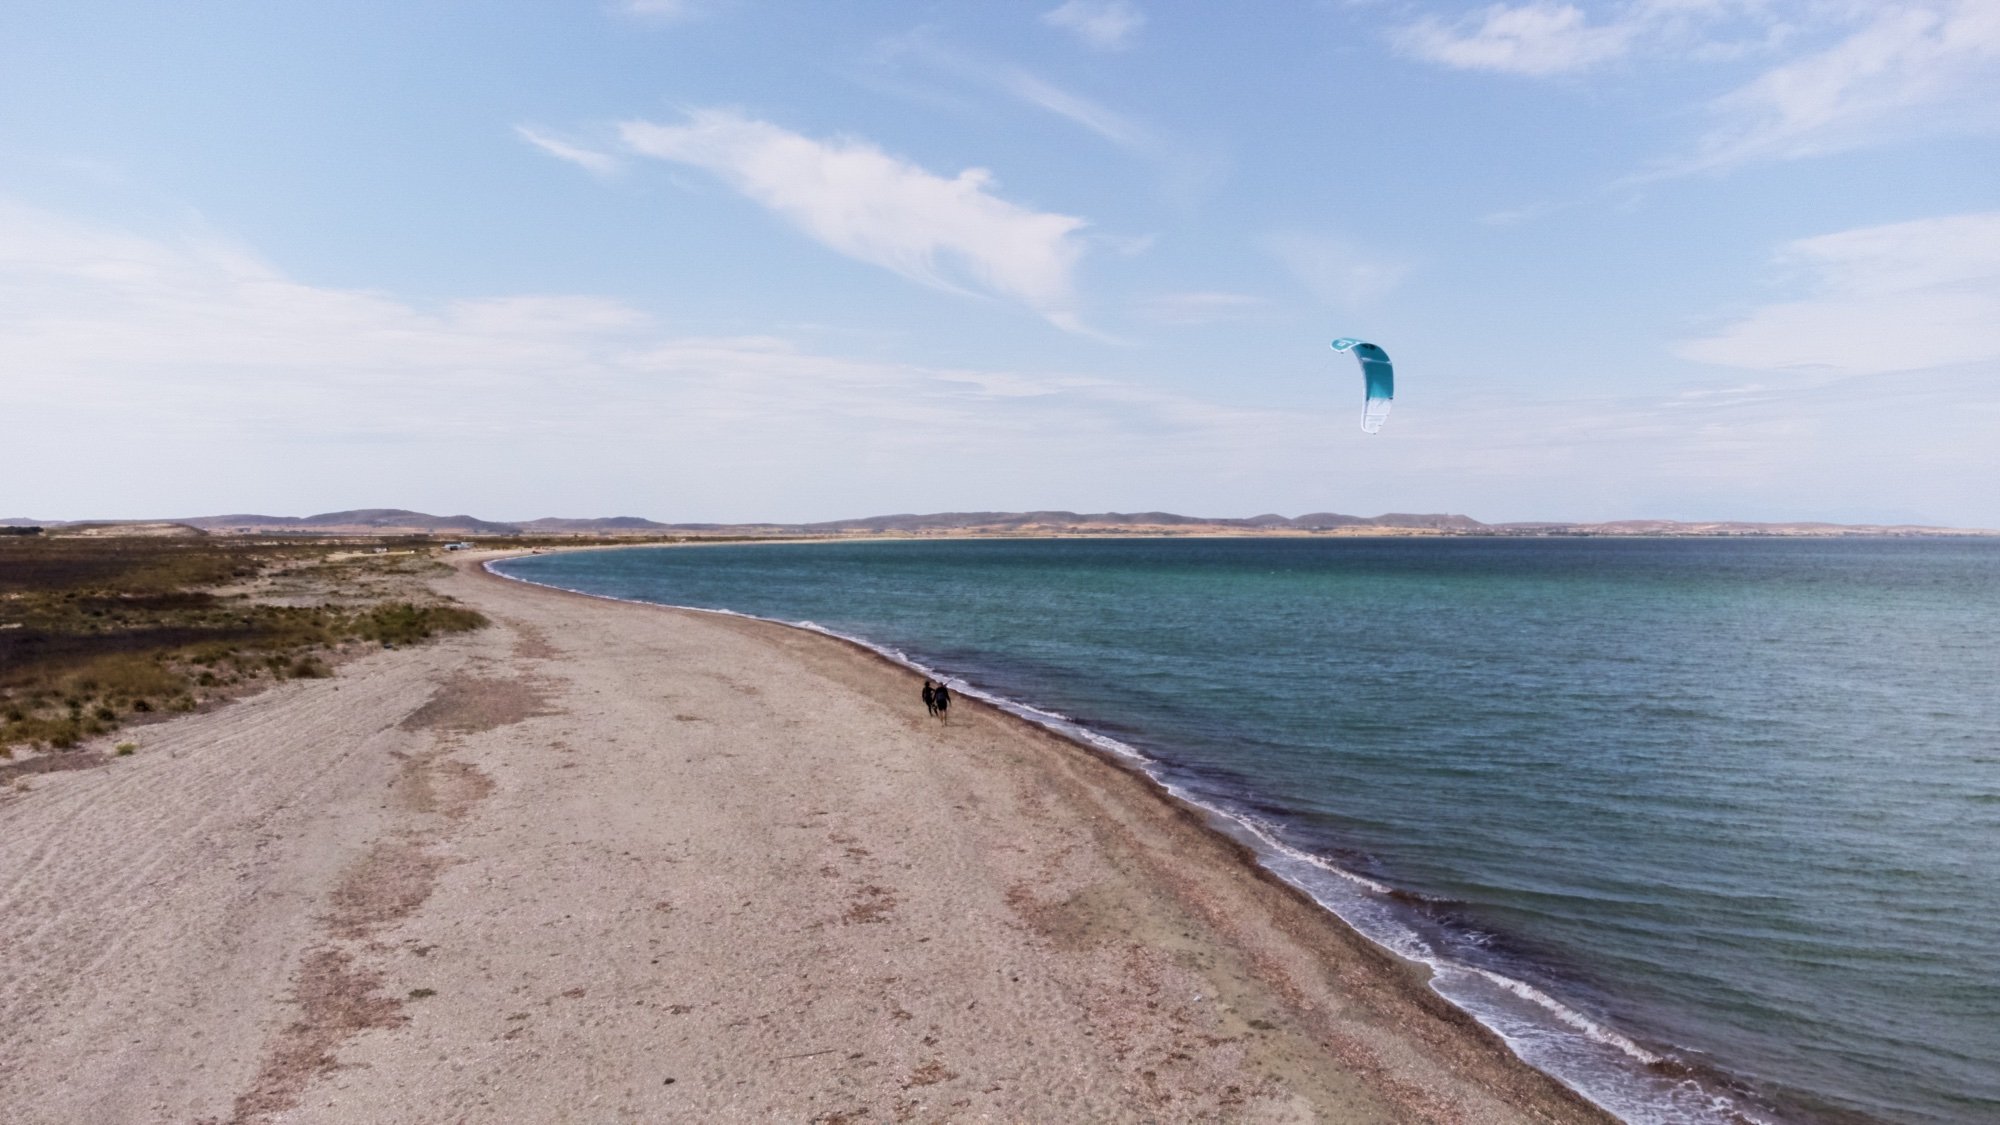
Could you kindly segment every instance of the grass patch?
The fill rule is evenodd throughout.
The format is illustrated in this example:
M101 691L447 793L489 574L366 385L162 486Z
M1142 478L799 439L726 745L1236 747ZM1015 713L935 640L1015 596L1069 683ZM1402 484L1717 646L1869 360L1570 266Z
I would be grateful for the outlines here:
M485 617L463 607L403 600L364 604L271 604L243 595L241 585L265 576L380 583L387 589L445 569L424 553L329 559L356 546L348 541L11 536L0 539L0 756L15 746L66 749L148 713L193 711L206 699L244 690L258 682L330 677L329 652L350 641L409 644L486 625Z
M428 639L436 633L464 631L482 627L488 623L482 614L459 607L440 605L420 605L404 602L378 606L364 614L356 624L357 633L366 639L393 644L406 644Z

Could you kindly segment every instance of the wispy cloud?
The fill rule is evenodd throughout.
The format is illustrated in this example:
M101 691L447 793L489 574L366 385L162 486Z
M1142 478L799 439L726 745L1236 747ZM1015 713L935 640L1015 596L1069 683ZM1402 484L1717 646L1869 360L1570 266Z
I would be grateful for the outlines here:
M1166 147L1154 130L1127 114L1052 82L1020 66L946 44L928 30L920 30L888 38L881 44L880 59L886 63L912 62L934 76L949 79L955 86L970 84L1000 92L1020 102L1056 116L1118 146L1150 156L1164 156ZM941 100L937 93L926 91L926 100ZM968 107L959 103L952 107L963 111Z
M1129 47L1133 38L1146 22L1146 16L1128 0L1069 0L1041 17L1044 23L1070 32L1090 46L1102 50L1121 50Z
M1243 293L1206 291L1163 294L1141 301L1136 310L1147 319L1166 324L1183 325L1199 325L1240 320L1261 310L1267 303L1263 298Z
M1941 130L2000 130L2000 4L1990 0L1904 0L1895 4L1807 3L1787 5L1755 0L1635 0L1588 9L1562 0L1529 0L1519 4L1496 4L1454 19L1428 15L1391 30L1391 41L1408 55L1454 68L1541 78L1579 74L1617 59L1709 63L1765 56L1770 62L1756 78L1709 101L1706 108L1712 124L1688 151L1624 182L1639 183L1763 160L1803 158Z
M1945 3L1883 5L1869 21L1831 47L1779 65L1715 101L1710 107L1718 122L1702 142L1696 156L1676 166L1675 171L1707 170L1756 160L1800 158L1844 150L1903 135L1961 128L2000 129L2000 4L1989 0L1955 0Z
M973 167L953 177L942 177L860 139L817 140L728 110L695 110L684 124L630 122L620 126L620 135L632 152L704 168L830 248L920 282L956 291L970 289L1021 302L1064 328L1081 328L1074 309L1073 274L1082 252L1082 219L1023 207L997 196L991 172Z
M614 9L622 14L660 22L676 22L693 18L698 12L696 0L617 0L613 5Z
M1798 18L1823 21L1836 15L1817 4L1801 10L1765 0L1628 0L1584 6L1564 0L1528 0L1517 4L1498 3L1449 20L1431 14L1392 29L1391 41L1413 56L1456 68L1537 77L1577 74L1613 60L1639 55L1670 56L1679 60L1717 62L1769 51L1799 33Z
M1301 231L1279 231L1262 238L1263 248L1277 258L1308 291L1328 306L1346 311L1360 310L1397 288L1411 273L1414 265L1409 261L1365 251L1345 238Z
M1549 0L1536 0L1516 6L1497 4L1450 22L1429 15L1396 31L1395 43L1414 56L1454 68L1536 76L1572 73L1626 54L1637 28L1630 24L1592 25L1581 8Z
M1911 221L1828 234L1791 243L1780 252L1779 263L1808 277L1809 295L1760 307L1713 333L1683 345L1681 354L1694 360L1750 369L1819 371L1858 375L1917 370L1961 364L2000 363L2000 211Z
M580 146L561 139L533 126L517 125L515 129L516 134L530 144L551 156L577 165L598 176L610 176L622 167L618 158L610 154Z
M1139 494L1166 469L1247 458L1271 430L1307 431L1283 416L1100 377L852 359L774 337L678 336L632 305L584 295L512 295L421 306L386 294L316 287L287 276L247 248L211 238L150 239L0 202L0 396L14 418L35 420L0 443L0 470L21 510L50 515L111 511L162 514L257 501L291 511L371 502L422 503L452 486L526 505L557 481L624 509L678 517L829 517L923 504L1025 506L1077 496L1078 479ZM46 466L75 455L88 434L90 473L49 473Z
M1058 87L1024 70L1008 69L996 76L1000 85L1021 100L1063 118L1124 148L1139 151L1156 149L1158 143L1148 130L1129 118L1096 102Z

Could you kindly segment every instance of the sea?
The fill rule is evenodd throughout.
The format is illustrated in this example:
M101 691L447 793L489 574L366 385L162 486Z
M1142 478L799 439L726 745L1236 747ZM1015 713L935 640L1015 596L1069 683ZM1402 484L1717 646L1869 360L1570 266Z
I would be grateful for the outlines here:
M2000 539L1318 538L892 541L638 548L519 557L493 565L503 575L608 597L753 615L845 636L1135 765L1255 850L1264 864L1381 945L1433 968L1432 987L1502 1036L1519 1055L1628 1122L2000 1122Z

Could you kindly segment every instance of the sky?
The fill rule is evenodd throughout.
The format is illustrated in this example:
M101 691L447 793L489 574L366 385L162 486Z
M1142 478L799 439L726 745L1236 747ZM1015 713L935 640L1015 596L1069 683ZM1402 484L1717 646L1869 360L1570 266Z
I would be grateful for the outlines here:
M125 518L401 507L498 519L631 514L669 521L797 521L945 510L1167 510L1191 514L1457 512L1488 521L1647 518L1916 522L2000 528L2000 0L1633 0L1480 4L1387 0L1230 6L1157 0L807 4L746 0L66 2L0 6L0 517ZM1372 339L1397 361L1397 403L1382 433L1360 432L1361 376L1329 340Z

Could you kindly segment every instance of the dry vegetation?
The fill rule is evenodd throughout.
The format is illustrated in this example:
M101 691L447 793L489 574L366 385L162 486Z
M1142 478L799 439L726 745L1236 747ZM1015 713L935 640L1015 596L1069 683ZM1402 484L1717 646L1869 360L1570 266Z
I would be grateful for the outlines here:
M423 579L444 567L418 543L389 544L389 554L345 543L210 538L111 538L0 536L0 758L19 748L64 750L148 715L185 710L276 680L331 675L329 660L365 645L414 643L439 633L480 627L486 619L431 594Z

